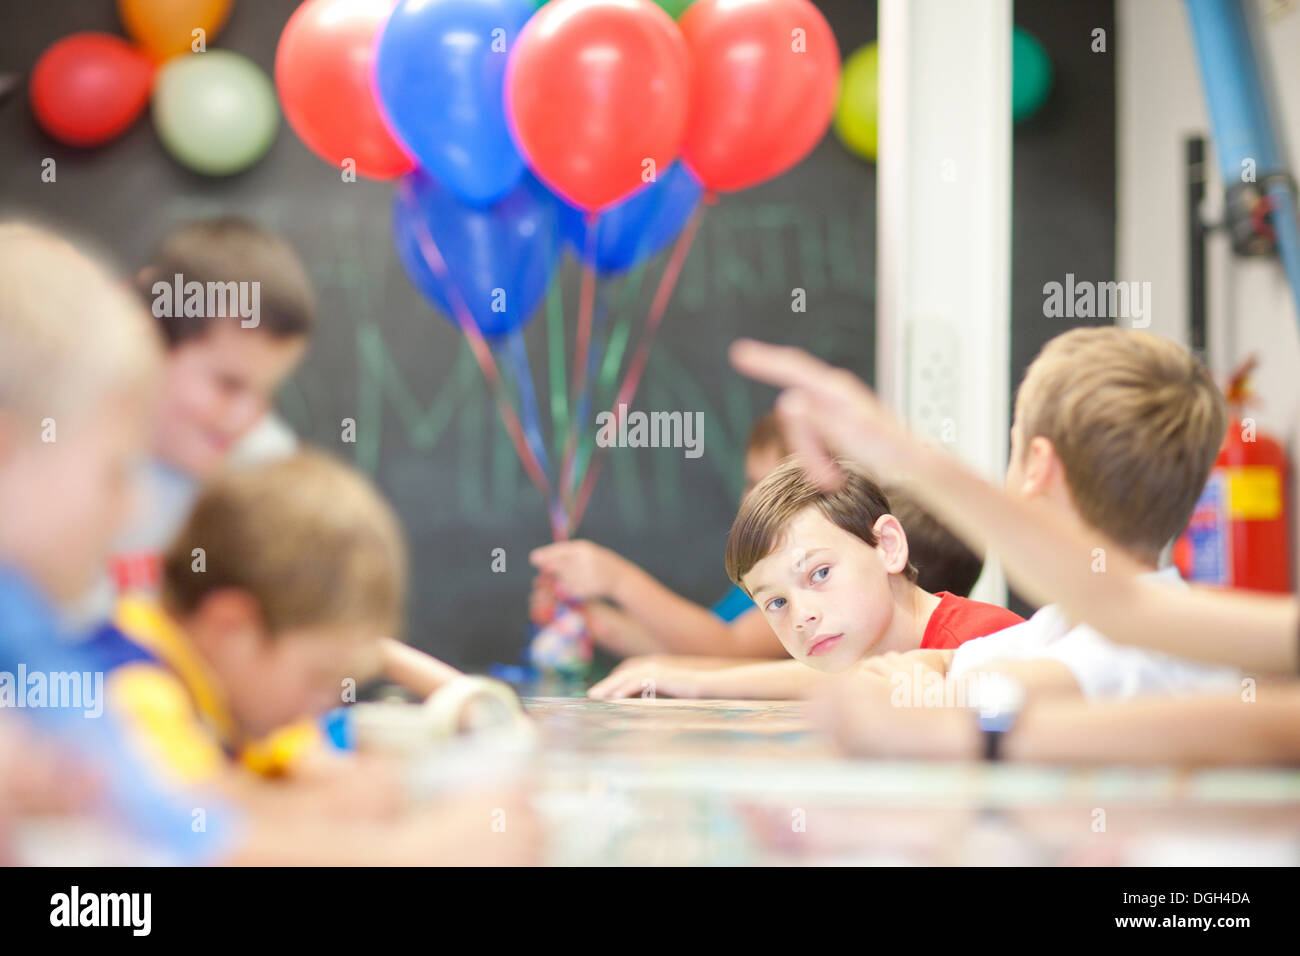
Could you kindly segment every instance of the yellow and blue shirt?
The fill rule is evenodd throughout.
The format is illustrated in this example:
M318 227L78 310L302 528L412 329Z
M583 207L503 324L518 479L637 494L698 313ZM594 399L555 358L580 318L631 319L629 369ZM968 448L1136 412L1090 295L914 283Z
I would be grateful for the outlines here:
M292 763L321 742L321 735L313 723L296 724L252 745L243 742L221 684L179 626L160 606L147 600L131 598L121 600L113 622L100 630L91 643L106 672L106 694L109 705L126 723L138 745L169 779L188 785L213 780L229 762L238 762L260 775L272 776L284 772Z

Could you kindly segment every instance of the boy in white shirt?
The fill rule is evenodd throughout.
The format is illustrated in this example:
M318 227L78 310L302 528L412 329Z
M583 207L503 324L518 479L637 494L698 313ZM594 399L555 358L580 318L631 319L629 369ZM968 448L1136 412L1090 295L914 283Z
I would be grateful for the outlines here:
M1145 579L1172 587L1186 587L1173 567L1157 570L1162 549L1185 525L1217 454L1226 426L1225 402L1206 370L1180 346L1151 334L1112 327L1076 328L1049 341L1028 369L1016 398L1006 489L1015 496L1045 504L1095 540L1091 571L1105 574L1107 551L1118 549L1146 570ZM1115 644L1088 626L1074 626L1060 608L1049 604L1025 622L946 652L915 652L882 660L875 671L896 683L920 667L966 677L1001 672L1017 679L1028 693L1082 694L1090 699L1122 699L1144 694L1228 689L1239 686L1240 674L1233 669L1194 663L1168 654Z

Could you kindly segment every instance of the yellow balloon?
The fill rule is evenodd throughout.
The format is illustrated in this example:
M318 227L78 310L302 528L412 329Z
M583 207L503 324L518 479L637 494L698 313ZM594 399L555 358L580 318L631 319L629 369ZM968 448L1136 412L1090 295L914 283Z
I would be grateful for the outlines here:
M878 44L872 43L858 49L844 62L834 119L835 131L846 147L859 156L874 161L877 154L878 86Z
M200 30L204 48L210 45L227 20L234 0L117 0L118 12L127 33L145 52L160 61L176 55L191 52L197 39L194 31Z

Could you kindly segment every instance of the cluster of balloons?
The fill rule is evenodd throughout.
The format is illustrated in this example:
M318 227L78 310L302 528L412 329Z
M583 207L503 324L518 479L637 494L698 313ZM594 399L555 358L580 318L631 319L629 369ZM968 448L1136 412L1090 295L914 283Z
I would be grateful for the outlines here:
M745 189L790 169L818 143L830 123L839 75L839 53L830 27L810 0L548 0L351 0L305 0L291 18L280 39L274 76L286 118L303 142L327 162L380 181L403 177L394 211L394 240L407 273L426 298L445 312L458 296L486 335L500 335L522 326L544 294L566 239L598 273L617 273L658 252L680 232L703 194ZM434 271L425 260L432 245L447 268Z
M70 146L95 147L113 140L132 125L152 99L152 117L160 140L177 162L208 175L229 175L253 165L271 148L280 121L274 89L268 77L248 58L226 50L206 52L207 44L217 36L230 14L233 0L117 0L118 13L131 42L105 32L80 32L60 39L41 55L31 75L30 100L36 120L50 136Z
M869 161L875 161L877 153L878 94L878 48L875 42L859 48L845 60L834 116L834 128L842 143L853 153ZM1012 37L1012 119L1016 124L1028 119L1042 108L1051 90L1053 75L1051 60L1043 46L1033 35L1019 27L1015 27Z

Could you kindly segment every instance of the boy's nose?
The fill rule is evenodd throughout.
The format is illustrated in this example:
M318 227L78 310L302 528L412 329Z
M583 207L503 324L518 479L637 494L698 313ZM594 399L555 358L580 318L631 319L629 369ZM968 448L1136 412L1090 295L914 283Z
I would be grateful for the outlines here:
M819 620L820 614L817 608L809 605L797 605L794 609L793 619L795 622L795 629L801 631L815 625Z

